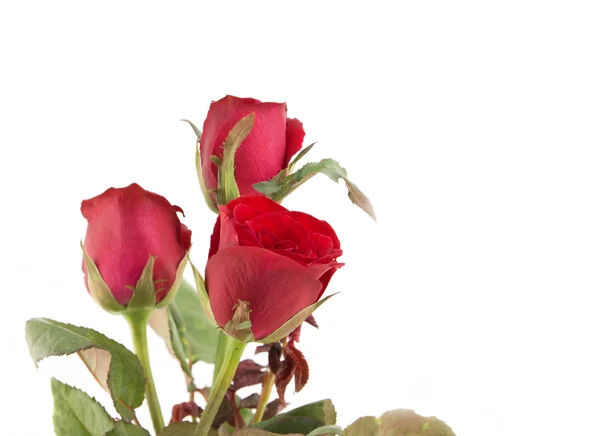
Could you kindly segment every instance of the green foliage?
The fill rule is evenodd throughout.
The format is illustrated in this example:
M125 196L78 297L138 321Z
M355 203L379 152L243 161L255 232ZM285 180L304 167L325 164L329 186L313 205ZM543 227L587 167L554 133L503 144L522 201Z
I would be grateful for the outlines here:
M380 427L377 418L371 416L361 417L344 430L343 435L346 436L379 436L380 432L379 431Z
M196 423L186 422L181 422L175 423L169 425L163 429L159 432L158 436L194 436L195 428L196 430L197 425Z
M151 327L164 339L169 348L178 359L186 372L187 362L195 363L200 360L209 363L214 363L216 354L219 337L222 333L207 318L202 307L199 295L191 284L183 280L175 297L168 307L163 312L157 311L152 316L150 322Z
M94 349L106 352L96 353L96 359L90 359L89 354L85 354L86 358L81 357L83 361L99 383L109 391L113 400L115 407L124 420L130 422L134 416L133 410L141 405L144 399L145 381L142 367L137 357L129 350L122 345L91 329L62 323L44 318L36 318L28 321L26 325L26 338L31 356L36 363L45 358L52 356L68 355L78 352ZM110 362L98 362L109 358Z
M342 435L342 431L341 427L332 425L326 425L328 426L323 426L316 429L310 432L307 436L312 436L333 435Z
M359 419L344 430L343 436L377 436L381 435L392 436L455 436L454 431L442 421L434 417L422 417L411 410L403 409L398 409L384 413L379 419L372 417L364 417Z
M336 425L336 412L331 400L323 400L308 404L276 416L268 420L257 423L252 425L253 428L258 428L275 433L280 434L300 433L305 435L320 427Z
M57 436L63 436L82 435L101 436L112 429L114 425L113 420L103 407L94 399L82 391L61 382L55 379L51 379L51 386L54 403L54 413L53 417L54 429Z
M302 150L298 154L288 166L286 171L280 172L273 179L254 184L253 188L277 202L280 202L297 188L317 174L321 173L327 176L333 181L338 182L342 178L345 182L350 200L368 214L371 218L376 219L374 209L368 197L354 184L348 178L347 171L336 161L329 158L316 162L305 163L299 170L292 172L295 165L299 160L307 154L314 145L314 143Z
M281 434L283 433L274 433L258 429L257 429L248 428L246 429L239 430L235 432L230 436L278 436L276 435ZM296 433L284 433L284 434L288 434L291 436L303 436L302 434Z
M123 421L120 421L116 424L114 429L106 433L105 436L150 436L149 432L143 428Z

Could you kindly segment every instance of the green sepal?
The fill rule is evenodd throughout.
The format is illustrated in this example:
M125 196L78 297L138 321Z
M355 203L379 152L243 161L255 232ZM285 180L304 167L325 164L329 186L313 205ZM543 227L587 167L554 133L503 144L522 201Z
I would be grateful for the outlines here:
M197 138L195 150L195 162L197 177L204 199L209 209L218 214L218 210L215 205L214 201L211 196L207 188L203 177L202 170L202 164L200 150L201 131L190 121L186 119L182 119L181 121L187 122L192 128Z
M210 300L206 288L205 282L201 274L195 267L190 260L190 264L192 268L197 290L202 308L207 318L215 327L219 327L215 319L210 305Z
M105 310L111 313L118 313L124 311L126 308L118 303L110 289L102 277L95 263L88 255L84 247L83 242L80 242L85 264L87 269L87 283L89 291L93 299Z
M336 294L333 294L307 307L295 315L274 332L262 339L256 342L267 344L277 342L286 337L305 321L316 309Z
M153 278L154 266L156 260L155 256L150 255L147 263L133 291L133 295L127 307L127 311L152 310L155 308L159 309L168 306L175 296L181 284L184 271L188 261L188 251L179 264L176 272L176 276L174 281L170 288L166 293L164 297L159 303L155 303L156 299L156 286Z
M181 285L183 279L183 275L189 259L189 249L177 267L175 279L171 287L165 296L155 307L160 309L168 306L175 297Z
M155 288L153 278L153 271L156 258L155 256L150 255L148 260L137 282L135 288L131 287L133 294L127 306L127 311L136 310L152 310L155 305Z
M291 162L289 164L287 168L288 172L288 174L292 172L294 168L295 164L297 164L313 147L316 143L316 141L298 152Z
M222 160L219 156L215 155L211 155L209 158L210 161L218 167L220 167L222 163Z
M202 134L200 130L194 123L189 120L185 119L181 119L180 121L187 122L193 130L197 137L197 138L198 143L201 139L201 136Z
M239 197L239 190L234 176L235 162L235 154L242 142L249 134L254 123L255 115L253 112L238 121L230 131L223 145L223 156L221 164L219 165L218 180L217 203L223 205L234 199Z
M103 406L94 399L82 391L52 378L51 381L51 388L54 401L54 407L53 420L55 435L60 436L83 435L101 436L114 427L114 421L106 411Z

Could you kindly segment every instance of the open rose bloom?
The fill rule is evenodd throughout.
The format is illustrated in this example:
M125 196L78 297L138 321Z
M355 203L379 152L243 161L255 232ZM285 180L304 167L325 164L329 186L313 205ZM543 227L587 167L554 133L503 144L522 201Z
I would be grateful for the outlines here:
M88 225L82 244L83 293L86 287L93 300L110 313L124 316L104 319L130 327L132 350L94 330L43 318L29 319L25 331L30 353L36 363L48 357L76 354L111 399L114 417L98 401L74 387L53 379L51 385L55 406L52 420L57 436L149 436L154 435L207 436L272 436L280 434L365 436L402 435L455 436L443 421L423 417L403 408L375 417L363 417L343 430L336 425L336 412L331 400L326 399L288 411L286 397L291 387L297 392L309 385L310 366L300 347L301 330L307 324L317 327L318 307L337 292L334 275L341 267L342 245L332 224L301 211L290 211L279 203L318 173L346 186L349 199L375 219L375 213L369 200L348 177L347 171L334 159L301 163L313 145L301 150L305 135L303 123L287 116L287 104L227 96L211 104L201 131L190 121L196 135L196 169L201 190L214 226L202 230L194 229L194 240L209 245L208 256L190 251L192 232L182 222L183 210L165 198L134 183L126 187L112 188L81 202L81 212ZM180 388L181 398L169 406L170 417L163 414L164 401L154 381L146 326L150 326L165 342L165 348L151 351L170 354L179 364L170 366L169 382ZM254 354L267 354L266 364L242 357L246 347L255 346ZM199 360L214 367L211 379L193 370ZM196 287L183 279L185 266L190 265ZM258 392L244 397L240 391L252 387ZM322 358L342 362L336 355ZM147 406L149 418L138 410ZM352 359L344 359L344 366L352 365Z
M343 265L336 260L342 253L336 233L328 223L301 212L290 211L264 196L243 196L221 207L211 240L211 244L206 271L206 285L210 303L216 321L222 328L232 319L234 308L239 301L249 302L251 327L254 338L260 340L270 335L295 315L319 300L336 270Z

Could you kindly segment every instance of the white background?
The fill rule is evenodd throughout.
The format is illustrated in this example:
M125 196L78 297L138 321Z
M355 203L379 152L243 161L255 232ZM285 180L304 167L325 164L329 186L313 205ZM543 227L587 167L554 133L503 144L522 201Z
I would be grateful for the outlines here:
M75 357L48 359L36 372L23 339L25 319L42 316L92 327L129 346L126 322L99 309L86 292L82 280L79 242L86 230L79 210L80 200L135 181L183 207L194 234L193 261L203 269L214 216L204 206L195 177L193 160L194 134L181 117L202 124L210 102L228 94L287 102L290 116L300 118L307 132L306 143L319 141L310 158L334 157L348 169L351 179L370 195L380 220L376 224L345 198L345 188L318 175L284 203L330 221L341 237L346 265L334 278L328 290L342 292L316 313L321 330L306 328L300 345L311 366L311 380L303 392L288 396L294 406L327 397L334 399L342 426L365 414L377 415L391 408L409 408L445 419L460 436L596 434L600 402L598 294L600 281L600 129L600 16L596 2L520 1L486 2L442 1L396 2L215 2L210 6L195 2L3 2L0 8L0 279L2 299L1 406L2 434L52 435L51 375L87 390L110 408L110 401ZM151 336L151 354L161 402L168 420L171 405L186 400L184 381L160 340ZM206 383L211 369L199 364L196 375ZM149 426L145 407L140 419Z

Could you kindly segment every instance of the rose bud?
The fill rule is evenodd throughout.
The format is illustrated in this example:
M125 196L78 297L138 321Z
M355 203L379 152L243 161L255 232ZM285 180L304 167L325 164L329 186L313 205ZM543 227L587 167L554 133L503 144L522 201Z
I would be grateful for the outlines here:
M82 246L84 254L83 268L86 286L91 295L102 307L111 312L120 312L126 309L149 309L166 306L174 296L179 285L191 243L191 231L180 222L176 212L184 212L177 206L172 206L166 198L145 190L135 183L125 188L110 188L100 195L82 202L81 211L88 223L85 241Z
M335 271L343 265L336 260L342 253L339 240L329 224L304 213L290 211L266 197L255 195L240 197L221 207L212 237L204 283L200 275L195 271L196 278L207 316L228 333L242 341L275 342L288 335L314 311L324 300L319 301Z
M253 113L254 117L252 128L235 153L235 178L240 195L255 194L259 193L251 186L256 183L270 180L288 165L293 155L301 149L305 133L301 122L296 119L287 119L286 103L264 103L252 98L240 98L232 96L227 96L211 104L204 124L200 142L200 164L204 187L214 203L216 199L215 193L218 188L218 165L214 162L223 159L223 145L235 125L243 118ZM218 159L210 158L215 155Z

